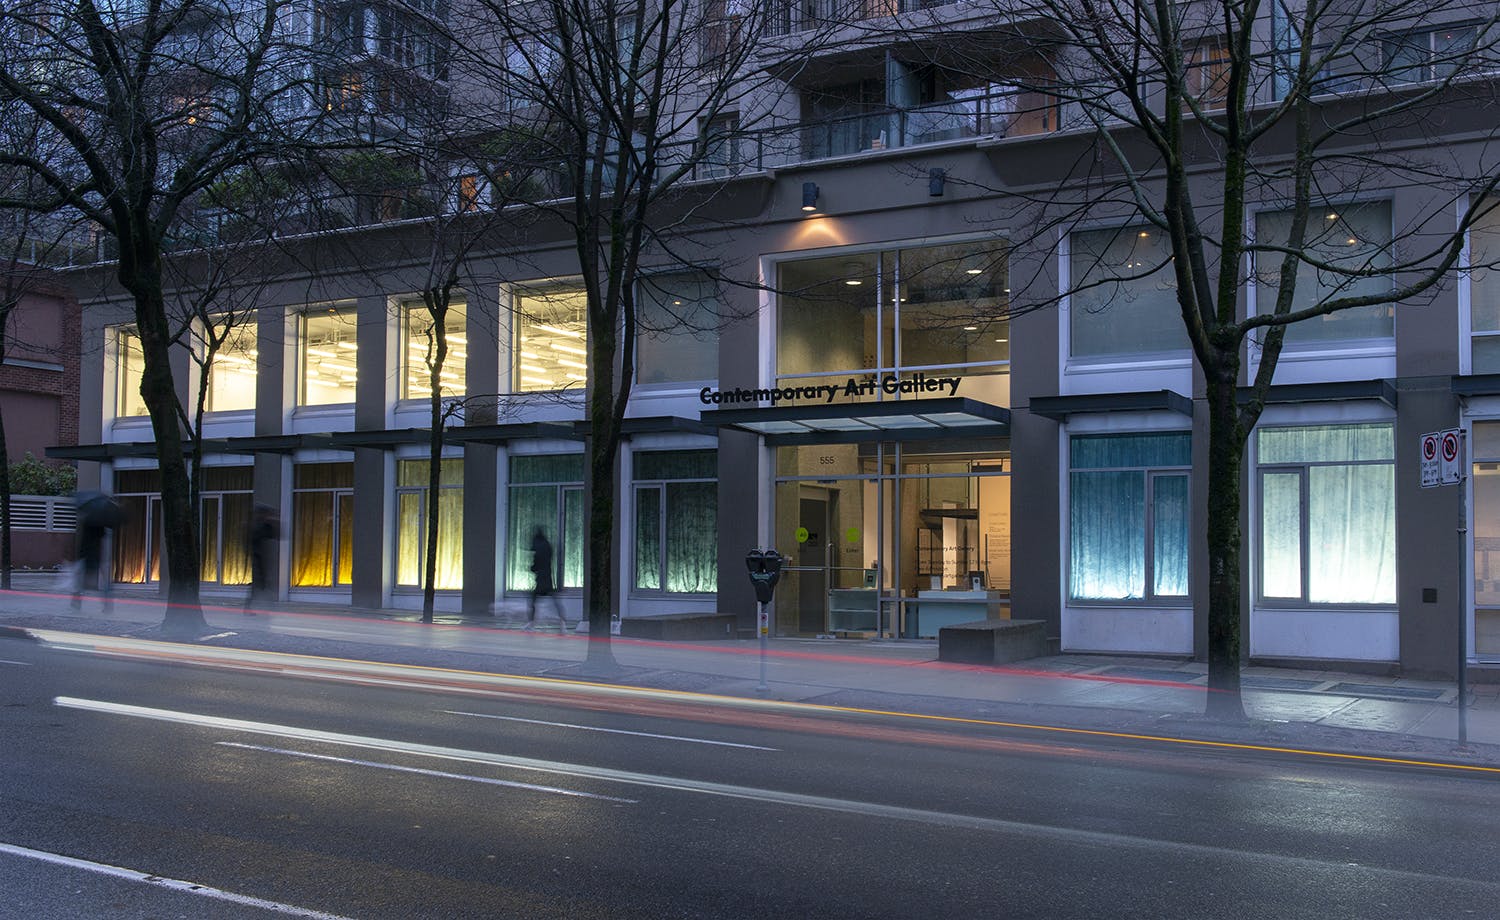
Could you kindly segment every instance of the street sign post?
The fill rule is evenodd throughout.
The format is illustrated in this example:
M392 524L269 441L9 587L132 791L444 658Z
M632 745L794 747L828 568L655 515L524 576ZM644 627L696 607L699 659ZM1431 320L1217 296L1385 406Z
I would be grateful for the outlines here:
M1458 568L1457 596L1459 641L1458 684L1458 740L1461 745L1467 743L1467 603L1468 593L1466 581L1467 527L1467 498L1465 486L1466 432L1460 427L1422 434L1420 438L1420 475L1422 489L1453 484L1459 484L1460 503L1458 523L1459 549L1456 555Z

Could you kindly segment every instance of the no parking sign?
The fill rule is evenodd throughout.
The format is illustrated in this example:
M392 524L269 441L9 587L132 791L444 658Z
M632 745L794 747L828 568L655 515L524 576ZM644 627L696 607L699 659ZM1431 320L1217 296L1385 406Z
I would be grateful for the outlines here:
M1425 488L1448 484L1456 484L1461 481L1464 461L1463 430L1457 428L1423 434L1421 438L1420 455L1421 486Z

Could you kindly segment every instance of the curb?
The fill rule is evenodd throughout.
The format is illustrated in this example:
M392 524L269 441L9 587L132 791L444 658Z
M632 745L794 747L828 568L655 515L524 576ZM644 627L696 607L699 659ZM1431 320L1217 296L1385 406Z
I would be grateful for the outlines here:
M27 629L10 626L0 625L0 638L16 639L35 642L37 641L36 637L31 634Z

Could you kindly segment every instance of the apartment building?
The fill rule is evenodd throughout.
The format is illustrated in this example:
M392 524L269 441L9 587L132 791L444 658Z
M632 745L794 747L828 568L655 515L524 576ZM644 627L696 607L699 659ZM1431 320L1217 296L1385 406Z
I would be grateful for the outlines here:
M732 612L747 635L755 622L744 552L773 545L791 560L775 601L773 635L931 639L943 625L1000 614L1045 621L1063 651L1191 656L1205 653L1205 535L1207 415L1162 233L1120 201L1091 202L1071 166L1097 156L1098 139L1066 92L1043 92L1065 55L1025 29L986 30L980 17L960 54L943 55L941 29L903 35L886 26L816 56L747 129L717 121L725 139L699 172L718 189L712 214L689 230L701 266L658 257L638 284L645 322L618 473L619 616ZM1500 246L1500 218L1485 215L1469 230L1466 261L1416 300L1346 310L1293 328L1243 460L1245 651L1251 658L1436 674L1500 659L1500 418L1500 279L1481 267ZM318 257L266 261L255 317L216 356L208 396L202 528L205 589L233 592L248 581L247 525L253 502L279 508L286 533L277 581L283 599L417 608L425 530L427 423L421 229L396 222L305 242ZM476 249L450 320L445 396L494 398L494 419L455 417L446 434L436 581L442 607L481 612L530 591L530 533L551 534L563 602L578 616L583 572L584 318L576 257L556 229L535 225L523 249ZM148 585L159 577L159 524L150 429L138 397L139 357L123 298L101 297L86 310L81 443L69 453L130 511L113 563L117 583ZM1309 249L1318 260L1379 265L1410 236L1456 231L1465 200L1434 208L1434 189L1380 172L1320 203ZM1328 74L1329 109L1360 103L1374 71L1404 86L1438 79L1461 20L1351 54L1348 71ZM1489 131L1482 110L1458 93L1434 142L1457 161L1483 163ZM1471 448L1461 486L1422 487L1421 435L1458 428ZM1194 102L1209 110L1225 91L1222 51L1209 41L1191 53ZM1244 218L1261 241L1288 233L1285 197L1269 187ZM1237 308L1264 312L1278 262L1248 267ZM1048 193L1071 202L1075 218L1041 227L1029 205ZM794 37L820 7L802 4L772 26ZM1314 303L1333 282L1309 270L1298 295ZM1365 272L1360 291L1394 285L1394 270ZM1251 341L1242 383L1251 381L1260 355ZM876 23L906 10L860 7ZM1268 64L1265 101L1275 104L1277 72Z

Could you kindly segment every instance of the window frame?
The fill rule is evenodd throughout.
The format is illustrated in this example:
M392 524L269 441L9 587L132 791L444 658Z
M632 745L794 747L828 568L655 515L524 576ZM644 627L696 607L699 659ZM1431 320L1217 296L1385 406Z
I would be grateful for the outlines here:
M1259 426L1254 431L1254 505L1249 518L1254 531L1255 560L1252 574L1255 607L1265 609L1315 610L1392 610L1399 604L1399 582L1395 587L1390 602L1311 601L1311 470L1316 467L1386 466L1390 468L1394 479L1396 463L1395 445L1396 425L1394 419L1326 422L1296 422ZM1380 426L1390 433L1392 452L1389 459L1323 461L1283 461L1261 463L1261 433L1280 429L1310 428L1331 429L1367 427ZM1291 473L1298 474L1298 557L1300 584L1298 597L1267 596L1265 589L1267 550L1265 518L1266 475L1286 475ZM1387 494L1393 526L1396 514L1395 494L1393 490ZM1393 571L1399 580L1397 549L1394 540L1391 547Z
M1191 607L1193 563L1196 557L1192 528L1192 432L1183 428L1134 431L1088 431L1069 434L1067 442L1068 476L1067 539L1064 572L1064 599L1068 607ZM1073 503L1076 499L1073 477L1079 473L1140 473L1143 479L1142 500L1143 527L1141 535L1143 591L1140 598L1087 598L1075 596L1073 587L1074 553ZM1156 511L1155 500L1157 481L1165 478L1180 478L1186 481L1188 529L1186 547L1187 591L1180 595L1156 594ZM1071 454L1075 440L1144 435L1173 435L1186 438L1189 454L1187 463L1179 465L1161 463L1074 467Z
M314 409L351 406L357 401L358 350L358 319L356 306L351 305L325 305L299 310L296 315L296 352L295 356L296 376L294 383L295 407L299 409ZM354 342L356 348L350 349L355 366L356 381L347 381L350 385L349 399L336 402L309 402L307 397L309 365L308 358L309 351L308 324L318 312L338 315L340 322L346 322L354 332L350 340Z
M431 315L423 301L407 299L399 303L398 395L398 401L426 404L430 398L430 392L413 396L413 374L419 375L424 382L430 380L425 358L416 358L411 346L416 340L413 334L413 320L419 316L424 324L431 321ZM467 301L456 292L450 299L448 314L451 321L456 311L463 317L458 332L449 331L447 335L448 353L444 363L445 375L453 368L453 360L462 361L462 366L457 373L458 385L452 391L439 380L440 398L458 398L467 396ZM463 352L457 357L454 352Z
M428 485L426 481L428 457L399 457L396 461L397 466L396 483L393 492L395 519L392 547L392 588L398 593L419 592L424 589L426 554ZM417 503L416 567L417 573L415 582L401 582L402 568L401 509L403 496L415 495ZM456 491L460 510L463 505L463 458L459 456L445 456L441 458L439 508L444 494ZM414 464L421 469L424 481L416 485L401 485L402 464ZM460 593L463 589L463 543L460 523L460 533L457 547L460 585L434 588L437 592ZM439 552L442 552L442 529L440 525L439 536ZM449 474L456 469L456 481L450 480Z
M668 568L670 558L668 520L668 496L670 486L688 484L717 484L717 474L675 478L637 478L632 468L631 489L632 507L631 536L632 549L630 566L628 570L630 596L644 597L698 598L715 596L718 592L717 577L717 540L714 545L715 561L715 587L710 591L673 591L669 589ZM639 586L640 549L639 530L641 504L639 496L642 491L656 491L659 497L656 508L657 526L657 555L655 574L659 588L644 588ZM696 448L696 449L640 451L632 455L632 465L641 456L647 454L710 454L717 470L717 448ZM715 515L717 518L717 494L715 494Z

